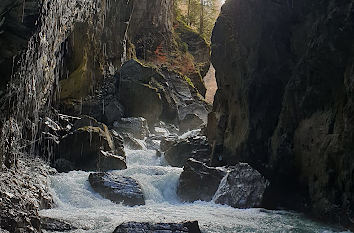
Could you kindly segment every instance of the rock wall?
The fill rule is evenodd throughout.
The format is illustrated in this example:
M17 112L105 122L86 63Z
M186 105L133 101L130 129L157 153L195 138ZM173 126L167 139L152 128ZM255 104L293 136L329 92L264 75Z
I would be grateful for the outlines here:
M311 210L317 215L348 222L354 211L354 148L353 87L354 79L353 70L354 10L352 1L324 0L309 1L241 0L227 0L217 21L213 32L212 43L212 62L215 68L218 87L213 108L208 120L208 137L210 142L214 144L214 157L222 160L218 163L233 164L239 161L248 162L271 180L272 197L266 205L270 206L281 205L296 209ZM288 195L285 202L283 195Z
M0 96L4 94L8 82L12 73L13 63L19 59L15 57L18 56L20 51L26 48L28 40L32 35L36 27L35 23L39 16L41 4L36 0L29 1L9 0L3 0L0 4Z

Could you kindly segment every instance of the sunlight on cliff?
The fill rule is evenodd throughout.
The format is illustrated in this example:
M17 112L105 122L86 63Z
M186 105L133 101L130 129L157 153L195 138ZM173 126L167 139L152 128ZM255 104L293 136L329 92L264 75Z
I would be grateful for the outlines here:
M205 86L207 90L205 98L207 102L212 104L213 103L215 94L217 90L218 89L216 80L215 75L215 70L212 64L207 74L204 78L204 80Z

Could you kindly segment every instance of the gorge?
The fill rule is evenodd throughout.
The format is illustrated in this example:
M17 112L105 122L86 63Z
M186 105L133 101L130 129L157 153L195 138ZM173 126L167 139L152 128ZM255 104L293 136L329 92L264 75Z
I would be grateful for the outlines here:
M226 0L213 27L210 44L185 18L177 6L182 0L2 0L0 4L0 133L0 232L260 232L354 232L354 46L354 6L352 0L283 0Z

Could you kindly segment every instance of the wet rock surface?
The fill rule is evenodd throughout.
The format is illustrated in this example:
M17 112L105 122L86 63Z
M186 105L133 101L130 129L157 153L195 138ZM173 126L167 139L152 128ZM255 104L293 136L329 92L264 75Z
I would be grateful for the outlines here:
M111 170L123 170L127 168L126 161L125 157L112 154L113 153L102 151L101 150L98 156L97 169L98 170L103 172Z
M100 172L102 173L91 173L89 176L89 180L90 184L93 189L104 197L118 204L122 203L123 205L132 206L140 205L144 205L145 203L144 195L140 186L137 181L132 178L106 173Z
M21 3L17 0L12 1L10 0L3 0L0 4L0 78L0 97L6 89L6 84L10 79L12 72L12 68L14 64L14 57L20 55L20 52L26 48L30 37L32 36L37 27L35 23L40 14L40 2L36 0L33 0Z
M220 204L225 204L231 206L235 208L251 208L260 207L263 201L264 194L266 189L269 184L267 180L257 171L255 170L249 165L245 163L240 163L235 166L227 168L229 171L220 183L220 185L213 198L214 202Z
M51 232L64 232L71 231L77 229L76 227L65 221L57 219L46 217L42 217L40 221L41 229L44 230Z
M144 118L140 117L135 117L137 118L130 117L132 118L122 118L118 121L114 122L113 126L116 131L117 132L121 133L125 133L134 137L135 138L139 139L143 139L149 135L149 129L147 123L147 122Z
M247 162L265 175L271 182L275 202L267 208L279 206L311 212L318 216L339 222L350 222L354 212L354 197L353 193L354 181L352 174L354 168L353 153L353 130L354 124L353 113L353 52L352 48L353 34L353 6L351 0L340 1L332 0L325 2L317 0L308 5L306 1L287 2L230 0L223 6L221 14L215 25L212 41L212 61L216 71L216 77L219 88L215 97L213 112L209 115L208 130L209 143L220 145L220 153L225 163L232 165L240 161ZM286 199L294 200L287 203ZM301 196L293 198L294 194Z
M188 159L186 163L184 164L184 168L179 180L177 191L178 196L182 201L186 201L191 202L199 200L207 201L211 201L215 193L218 189L219 185L221 181L227 173L227 170L223 168L219 168L209 167L205 164L199 161L192 159Z
M154 232L175 233L200 233L200 231L197 220L193 222L171 223L150 223L144 222L146 223L132 222L124 223L118 226L114 231L114 233L127 233Z
M183 167L186 161L190 158L194 158L200 161L207 162L210 160L211 149L207 141L205 136L192 136L184 139L182 138L169 138L162 140L161 144L161 148L164 153L166 161L172 166L179 167Z
M21 159L17 161L17 167L6 171L1 171L0 180L0 230L6 230L9 232L41 232L40 219L38 212L41 209L52 208L54 204L47 185L47 177L52 171L49 167L45 165L43 161L26 159L27 160Z
M99 170L104 171L109 170L122 169L126 169L125 160L125 153L123 147L123 140L116 135L112 135L107 126L90 117L83 117L75 122L73 126L73 131L61 138L56 154L56 160L54 163L60 171L66 171L72 167L76 169L91 170Z

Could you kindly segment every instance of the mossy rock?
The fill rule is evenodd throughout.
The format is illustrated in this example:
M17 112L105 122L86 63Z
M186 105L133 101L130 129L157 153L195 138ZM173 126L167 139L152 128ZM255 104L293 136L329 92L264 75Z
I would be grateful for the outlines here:
M60 81L60 98L61 100L70 99L79 99L88 95L91 91L93 83L93 81L90 76L90 73L87 68L87 57L85 56L80 65L75 71L70 74L68 78Z

